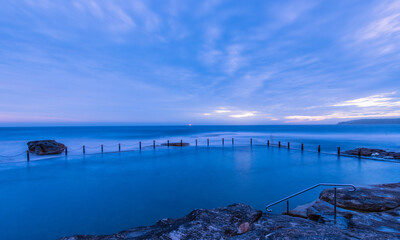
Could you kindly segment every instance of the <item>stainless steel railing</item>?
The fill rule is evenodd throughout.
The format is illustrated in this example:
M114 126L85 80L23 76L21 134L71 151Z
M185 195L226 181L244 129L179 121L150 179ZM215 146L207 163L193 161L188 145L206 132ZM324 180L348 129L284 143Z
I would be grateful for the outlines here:
M289 199L308 191L321 186L333 186L334 188L334 222L336 225L336 200L337 190L336 192L338 186L343 187L352 187L352 190L350 191L356 191L356 187L354 185L350 184L345 184L325 183L320 183L313 186L296 193L289 196L280 200L270 204L266 206L266 210L267 212L271 212L270 207L285 201L287 201L287 210L286 212L288 216L289 214Z

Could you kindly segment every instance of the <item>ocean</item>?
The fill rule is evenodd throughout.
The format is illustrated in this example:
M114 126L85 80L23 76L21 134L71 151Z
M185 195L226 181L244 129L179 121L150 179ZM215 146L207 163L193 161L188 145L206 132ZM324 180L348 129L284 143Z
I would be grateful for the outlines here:
M308 149L316 149L316 145L321 145L322 150L332 152L339 146L344 150L360 147L372 147L395 151L400 149L400 125L272 125L267 126L121 126L115 127L111 126L103 127L20 127L0 128L0 162L22 161L26 159L27 142L34 140L53 139L67 145L70 154L82 154L82 145L85 145L87 153L99 153L102 143L106 152L117 151L120 143L123 151L137 150L139 140L143 146L150 146L155 139L156 144L165 143L168 139L172 142L184 141L193 145L198 138L198 145L206 145L208 137L212 146L221 146L223 137L228 145L234 137L236 144L248 144L251 137L254 142L264 144L269 140L274 143L280 142L284 143L291 142L294 148L303 142ZM34 161L38 156L32 155Z
M198 208L213 208L241 202L265 211L266 205L318 183L325 182L361 185L399 182L400 163L333 155L339 145L343 150L364 146L398 151L400 144L400 125L365 126L343 125L315 126L163 126L129 127L62 127L40 128L1 128L0 155L5 156L0 163L0 239L52 239L79 234L110 234L134 227L155 224L157 220L168 217L175 218L181 217ZM35 157L28 163L23 155L12 158L8 156L25 153L27 140L54 139L67 145L69 150L68 157L63 154L44 159ZM315 200L323 187L293 198L290 202L291 208ZM167 141L176 142L182 140L191 143L189 147L167 147L158 145ZM285 146L290 141L291 149L265 145L268 140L275 144L280 141ZM272 208L274 214L278 214L285 210L287 204L283 203ZM82 145L87 145L87 155L82 155ZM304 152L298 150L301 143L306 147ZM322 153L316 153L317 145L321 145ZM143 149L139 152L138 141L142 141ZM100 144L104 144L104 154L100 153ZM157 148L151 147L154 139ZM120 142L122 152L117 151ZM230 138L234 138L233 146ZM198 146L194 146L197 138Z

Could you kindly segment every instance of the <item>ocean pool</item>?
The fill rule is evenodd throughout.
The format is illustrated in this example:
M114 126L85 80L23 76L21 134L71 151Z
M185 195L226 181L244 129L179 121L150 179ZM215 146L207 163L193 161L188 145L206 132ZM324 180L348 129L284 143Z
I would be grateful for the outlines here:
M62 157L40 161L5 163L0 165L0 239L51 239L78 234L109 234L137 226L154 224L158 219L169 217L175 218L183 216L197 208L212 208L242 202L264 211L267 204L310 186L322 182L345 183L361 185L399 181L400 164L309 152L302 152L298 150L257 145L249 146L228 146L222 147L177 147L150 149L141 151ZM293 199L290 203L292 208L299 204L314 200L322 189L317 189ZM275 213L283 212L286 207L284 203L273 208Z

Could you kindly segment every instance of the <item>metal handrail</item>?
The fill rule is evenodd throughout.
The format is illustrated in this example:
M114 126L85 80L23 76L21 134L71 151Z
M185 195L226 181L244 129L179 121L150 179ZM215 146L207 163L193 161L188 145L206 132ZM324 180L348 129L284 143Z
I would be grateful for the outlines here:
M344 184L326 183L320 183L313 186L296 193L289 196L280 200L270 204L266 206L266 210L267 212L271 212L272 210L269 209L270 207L282 202L287 201L287 215L289 215L289 199L308 191L318 187L321 186L333 186L334 188L334 221L336 224L336 192L337 186L347 187L351 187L354 188L350 191L356 191L356 187L354 185L350 184Z

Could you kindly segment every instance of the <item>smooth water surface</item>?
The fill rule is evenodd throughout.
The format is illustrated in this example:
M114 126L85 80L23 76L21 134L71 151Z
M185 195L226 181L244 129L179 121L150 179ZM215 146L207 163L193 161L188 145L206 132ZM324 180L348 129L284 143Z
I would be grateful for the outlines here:
M133 152L62 157L54 159L38 161L5 163L0 165L0 239L51 239L78 234L109 234L137 226L154 224L158 219L169 217L182 217L197 208L211 208L242 202L263 210L266 205L283 197L320 182L350 183L359 185L399 181L400 164L321 154L262 146L234 146L228 145L224 147L197 147L160 148ZM317 189L291 201L291 207L314 200L322 189ZM275 213L283 211L286 206L282 204L273 208Z

